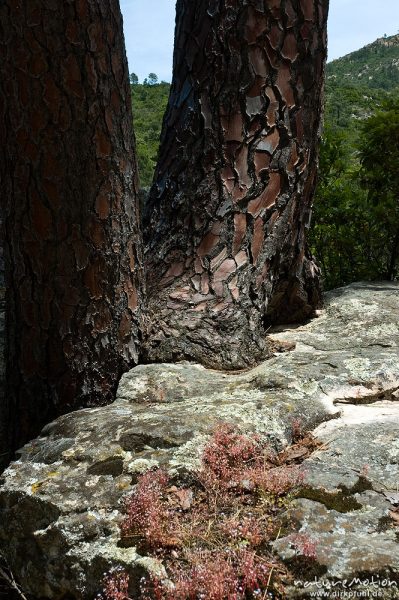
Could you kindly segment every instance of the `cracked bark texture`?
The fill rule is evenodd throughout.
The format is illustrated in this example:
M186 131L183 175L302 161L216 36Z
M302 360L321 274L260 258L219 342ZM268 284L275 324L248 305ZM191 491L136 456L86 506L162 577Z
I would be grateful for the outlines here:
M5 221L5 235L7 306L7 388L3 419L10 433L7 443L14 448L37 433L43 424L58 415L79 407L104 404L112 400L122 372L137 363L143 282L141 248L136 201L137 185L130 94L119 1L81 0L65 2L61 0L7 0L0 6L0 51L1 55L0 132L4 150L0 163Z
M147 360L163 361L191 358L210 366L232 369L254 364L267 354L266 331L271 323L300 321L311 315L320 302L319 271L306 245L305 231L309 225L317 169L319 132L322 108L328 4L327 0L178 0L172 89L161 135L160 157L144 220L145 226L149 304L145 355Z

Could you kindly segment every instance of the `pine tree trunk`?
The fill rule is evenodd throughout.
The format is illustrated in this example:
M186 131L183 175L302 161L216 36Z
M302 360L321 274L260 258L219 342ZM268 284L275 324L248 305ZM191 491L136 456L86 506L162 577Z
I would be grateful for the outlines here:
M317 169L326 45L327 0L178 0L173 82L161 140L160 157L146 213L147 258L149 306L146 349L146 360L196 359L207 365L231 369L254 364L267 354L266 332L271 323L300 321L311 315L320 302L319 271L307 247L305 233L309 223Z
M120 373L137 362L143 285L141 248L136 201L137 188L130 92L120 10L118 0L78 0L71 2L60 0L5 0L0 8L1 93L0 98L0 136L4 151L0 165L5 213L5 236L7 307L6 321L7 401L3 417L11 433L8 442L14 448L38 432L42 425L55 416L78 407L103 404L112 401Z

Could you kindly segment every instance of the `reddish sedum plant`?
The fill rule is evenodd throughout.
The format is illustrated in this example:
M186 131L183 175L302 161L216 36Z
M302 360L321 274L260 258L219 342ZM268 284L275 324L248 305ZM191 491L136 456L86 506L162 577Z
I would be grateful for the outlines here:
M131 537L144 538L149 546L152 548L162 547L165 543L166 539L166 531L168 520L168 511L163 496L166 490L169 480L168 474L164 471L160 469L155 471L150 471L139 477L136 490L132 495L127 498L125 505L126 515L121 525L121 529L122 537L127 538Z
M275 538L281 523L280 515L286 504L287 495L302 479L299 465L291 464L296 456L302 456L301 442L291 448L291 453L274 451L266 441L257 435L244 434L229 424L219 424L203 450L201 468L193 474L191 488L180 487L178 482L173 484L164 470L152 470L139 477L135 491L126 501L126 515L120 527L123 539L163 559L169 578L165 581L151 576L143 579L140 600L242 600L264 594L270 584L275 591L280 585L272 574L285 571L268 550L268 543ZM311 556L311 546L298 538L305 555Z
M120 567L116 567L106 574L104 574L103 585L103 592L97 595L97 600L131 600L128 594L129 576L125 570Z
M293 442L297 442L298 441L304 436L303 429L303 424L301 419L299 418L295 418L292 420L291 427L291 434Z
M249 467L254 467L264 463L264 457L262 453L263 448L258 436L249 436L238 433L233 426L226 424L222 424L216 430L208 443L204 449L202 459L202 468L199 474L200 481L208 488L230 488L241 484L242 476Z
M267 525L258 516L241 516L233 515L233 516L223 519L220 525L221 531L227 536L229 540L239 542L245 541L250 547L255 548L261 545L261 544L265 539L267 533L266 529Z
M286 494L303 482L304 478L304 472L296 465L283 465L270 469L261 468L255 469L248 474L252 479L257 488L268 493L276 496L280 496Z
M317 542L313 539L306 533L297 533L290 536L291 544L295 547L296 551L301 555L308 558L316 558Z
M270 578L270 567L266 564L253 552L243 550L236 552L228 548L217 553L206 551L193 553L187 557L191 562L191 566L188 570L181 567L172 567L173 585L168 586L160 580L155 578L143 581L142 588L142 600L244 600L249 594L253 597L266 586Z
M299 483L303 477L300 470L297 466L280 465L278 454L273 451L268 444L257 435L247 435L239 433L232 425L222 424L218 428L204 449L202 461L202 468L199 474L200 481L206 488L215 492L220 492L234 489L245 491L262 490L277 495L285 494Z

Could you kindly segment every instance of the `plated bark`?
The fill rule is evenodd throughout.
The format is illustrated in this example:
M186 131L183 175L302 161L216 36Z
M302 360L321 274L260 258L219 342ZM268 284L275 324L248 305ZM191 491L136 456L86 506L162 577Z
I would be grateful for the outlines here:
M137 362L143 284L141 246L136 205L137 184L130 94L119 1L83 0L68 3L61 0L5 0L0 7L0 48L1 58L0 131L4 151L0 163L5 236L7 312L6 316L7 402L2 419L10 433L7 441L13 448L37 433L41 426L55 416L78 407L102 404L111 401L121 372Z
M271 323L300 321L311 315L320 303L319 271L307 247L305 233L309 225L318 161L317 151L322 108L328 2L323 0L178 0L172 89L163 125L159 161L145 217L145 225L149 304L146 350L147 360L196 359L208 365L226 368L241 368L255 363L267 354L266 332Z

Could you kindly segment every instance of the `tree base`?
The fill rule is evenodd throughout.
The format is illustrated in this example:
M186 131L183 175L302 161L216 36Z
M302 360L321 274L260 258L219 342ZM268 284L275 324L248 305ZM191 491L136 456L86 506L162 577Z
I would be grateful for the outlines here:
M267 311L263 317L257 306L252 306L249 299L244 306L234 303L228 303L222 299L209 301L204 305L195 305L188 299L179 303L170 301L170 288L148 304L146 332L141 359L145 362L174 362L184 360L195 361L209 368L231 371L250 368L273 356L276 351L281 351L267 335L272 325L287 323L301 323L315 315L315 309L322 307L322 295L319 276L320 272L310 256L304 260L301 277L279 280L271 293Z
M262 327L250 321L247 315L237 313L234 306L230 306L218 313L218 305L199 314L195 309L187 309L180 312L167 309L159 313L159 300L152 317L150 307L148 331L142 357L145 362L174 362L184 360L189 360L197 362L209 368L224 370L239 370L252 367L270 356L270 350L266 338L266 333Z
M310 252L303 260L300 277L294 276L279 279L269 301L266 316L267 321L272 325L279 324L284 324L301 323L314 316L316 309L323 307L323 292L321 282L321 272Z

